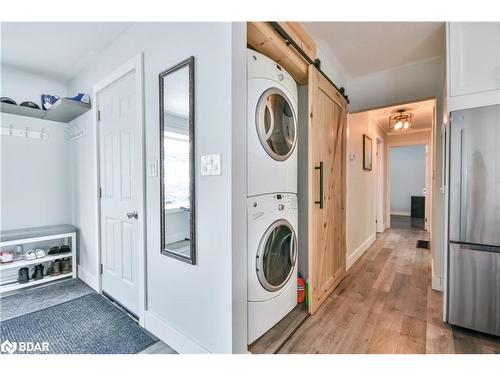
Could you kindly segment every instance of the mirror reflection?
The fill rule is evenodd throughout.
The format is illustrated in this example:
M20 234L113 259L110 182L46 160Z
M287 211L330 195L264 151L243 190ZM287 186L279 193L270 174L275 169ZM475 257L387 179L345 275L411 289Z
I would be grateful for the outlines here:
M194 264L195 260L194 235L194 179L193 170L194 152L193 89L193 57L160 74L161 125L161 171L162 193L162 252L166 255Z

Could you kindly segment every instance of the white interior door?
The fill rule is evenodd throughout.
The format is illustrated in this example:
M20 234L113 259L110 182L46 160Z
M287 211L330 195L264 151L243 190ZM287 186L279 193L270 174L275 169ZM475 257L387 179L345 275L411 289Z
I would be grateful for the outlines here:
M138 215L141 178L141 125L138 120L137 111L135 72L130 72L102 90L98 94L98 121L100 160L101 210L100 214L101 230L101 280L102 290L137 316L139 308L139 293L138 266L140 246L139 245L139 225Z

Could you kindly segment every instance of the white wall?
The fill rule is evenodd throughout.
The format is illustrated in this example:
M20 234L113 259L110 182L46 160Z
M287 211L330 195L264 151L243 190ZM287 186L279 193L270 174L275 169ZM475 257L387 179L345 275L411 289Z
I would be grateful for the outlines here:
M414 145L410 146L393 147L390 152L391 162L390 161L391 169L391 192L390 196L391 214L401 215L405 215L409 216L411 211L411 196L423 196L423 190L425 187L425 145Z
M17 69L14 67L2 65L1 68L1 95L9 97L14 100L19 104L24 101L31 101L37 104L41 107L41 94L48 94L61 96L67 96L68 92L65 84L61 82L53 80Z
M437 103L436 119L443 119L443 88L445 77L445 65L443 59L439 58L403 66L352 79L347 82L348 93L351 103L348 109L352 112L364 111L370 109L419 100L425 98L436 97ZM432 217L431 250L433 254L433 277L442 279L444 275L444 228L444 194L439 190L441 178L441 137L440 124L438 123L433 133L434 147L432 151L433 159L433 189L435 193L433 198Z
M1 113L1 126L37 131L44 130L50 137L46 140L33 139L7 136L2 136L0 145L1 149L1 218L0 229L5 230L59 224L72 224L72 203L70 195L69 161L70 146L65 137L65 124L9 114ZM45 93L57 94L61 96L66 96L66 88L63 84L17 70L11 67L1 66L1 91L0 96L8 96L19 104L23 101L32 101L40 105L40 94Z
M348 115L347 156L347 267L349 268L368 248L375 240L376 229L377 197L377 139L385 143L385 135L367 112ZM364 133L372 139L372 171L363 170L363 137ZM355 159L350 159L353 154Z
M321 62L321 69L335 84L338 88L347 86L349 81L350 77L343 66L337 58L333 55L327 52L329 47L323 48L320 42L317 47L317 57Z
M241 252L245 243L231 235L233 229L237 235L243 226L244 191L236 185L239 180L234 177L233 160L240 168L246 149L240 145L246 139L232 134L245 128L245 96L246 42L245 25L225 23L149 23L134 25L116 40L70 83L70 88L77 91L92 92L94 84L142 50L144 58L146 161L157 160L159 156L158 73L193 54L195 61L196 190L197 264L192 266L160 254L160 182L158 177L148 177L146 181L147 235L147 281L148 289L146 327L152 329L148 322L155 321L155 333L178 350L223 353L246 350L246 321L244 316L246 308L246 288L240 273L234 275L232 271L246 268L246 256ZM97 237L95 219L95 143L95 131L91 115L87 114L76 120L86 131L85 136L77 140L74 150L75 188L75 223L81 230L81 268L97 278ZM222 176L200 177L200 155L222 153Z

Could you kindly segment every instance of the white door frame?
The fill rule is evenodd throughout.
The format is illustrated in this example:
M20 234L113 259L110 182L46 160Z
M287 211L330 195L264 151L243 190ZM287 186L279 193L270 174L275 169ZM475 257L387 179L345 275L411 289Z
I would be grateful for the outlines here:
M377 176L376 174L377 186L376 213L376 218L377 222L376 227L376 232L381 233L385 232L386 226L384 212L385 203L384 184L385 183L384 172L385 165L384 160L384 154L385 144L382 139L378 137L376 138L377 144Z
M99 193L100 183L100 158L99 151L100 145L98 123L98 93L131 72L135 72L136 88L136 109L137 121L140 125L140 136L137 141L140 145L139 149L141 154L140 173L140 179L138 199L138 240L139 250L138 263L139 307L138 314L140 326L144 326L144 315L146 308L146 283L145 279L146 251L146 243L145 228L146 224L145 215L145 149L144 145L145 141L144 126L144 89L143 66L143 55L141 51L134 57L118 68L109 74L95 85L93 89L93 104L92 109L94 122L95 140L96 181L95 185L97 193L95 203L97 208L96 213L97 213L95 229L97 234L96 239L96 245L98 256L98 260L95 272L98 277L98 292L102 294L102 284L101 265L102 261L101 242L101 231L100 218L101 214Z
M433 195L432 177L431 179L432 169L432 165L430 152L432 145L432 141L424 142L426 141L405 141L401 142L393 142L388 144L387 151L387 174L386 215L387 227L391 228L391 185L392 169L391 162L392 148L397 147L401 147L419 145L425 146L426 153L425 160L425 186L426 190L425 201L425 219L424 223L425 229L431 233L432 223L432 209L431 211ZM428 151L430 155L427 155Z

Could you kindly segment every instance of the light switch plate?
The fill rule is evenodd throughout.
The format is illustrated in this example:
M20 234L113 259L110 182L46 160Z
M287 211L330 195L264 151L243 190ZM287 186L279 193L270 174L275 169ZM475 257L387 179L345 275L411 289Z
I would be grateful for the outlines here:
M204 176L217 175L221 175L221 154L211 154L207 155L202 155L201 158L201 175Z
M158 160L155 158L150 158L148 159L147 168L147 176L150 177L158 177Z

